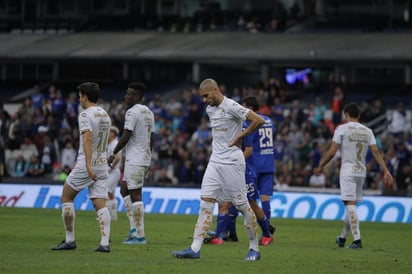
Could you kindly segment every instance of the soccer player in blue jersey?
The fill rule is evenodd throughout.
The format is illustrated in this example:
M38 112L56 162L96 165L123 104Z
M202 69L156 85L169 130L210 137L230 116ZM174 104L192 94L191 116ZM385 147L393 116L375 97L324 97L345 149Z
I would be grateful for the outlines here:
M274 122L268 117L259 113L258 113L265 121L264 125L257 130L258 134L258 138L254 138L253 145L253 156L256 173L256 181L258 193L259 193L263 211L270 224L271 212L270 199L273 193L273 187L275 167L274 160L274 141L275 129ZM244 106L255 112L259 109L259 103L257 98L253 96L245 97L242 102ZM271 234L273 234L275 230L274 226L270 225Z

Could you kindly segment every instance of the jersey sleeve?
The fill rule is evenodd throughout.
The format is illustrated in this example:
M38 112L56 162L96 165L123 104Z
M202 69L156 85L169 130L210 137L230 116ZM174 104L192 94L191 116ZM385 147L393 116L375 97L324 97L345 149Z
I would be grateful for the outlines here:
M130 131L133 131L134 128L136 123L136 119L134 117L132 109L130 109L126 112L125 117L125 119L124 128Z
M343 127L342 126L338 126L335 130L332 140L334 142L338 144L342 144Z
M79 129L80 133L83 133L87 131L92 131L92 129L91 125L90 120L86 112L87 111L84 111L80 113L79 118Z
M377 143L376 144L376 139L371 129L370 131L369 129L370 133L370 138L369 145L376 145Z
M246 118L250 111L250 109L244 107L235 101L233 100L229 100L227 109L229 113L230 113L234 116L242 120L246 120Z

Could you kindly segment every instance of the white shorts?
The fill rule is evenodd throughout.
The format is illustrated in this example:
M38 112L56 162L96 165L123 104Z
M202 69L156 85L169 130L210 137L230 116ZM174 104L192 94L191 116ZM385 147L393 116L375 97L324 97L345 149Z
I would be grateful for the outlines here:
M108 183L107 186L108 192L114 193L119 182L121 176L121 172L119 168L114 168L109 174L108 180L107 183Z
M212 162L209 162L204 175L201 187L200 197L205 197L215 199L219 202L228 201L232 202L235 205L240 205L248 203L247 196L247 190L245 180L245 164L237 164L233 165L225 164L220 164Z
M124 170L124 174L123 181L125 181L129 190L140 189L143 187L144 181L145 176L148 169L148 166L142 166L138 165L126 164Z
M365 179L364 177L344 176L345 177L340 177L340 187L341 197L342 201L361 201L363 196L363 186Z
M98 179L95 181L90 178L88 172L82 169L76 169L76 166L68 176L66 180L67 184L74 190L79 192L85 188L88 187L89 192L88 195L90 199L99 198L108 199L107 190L107 180L108 176L107 172L98 175Z

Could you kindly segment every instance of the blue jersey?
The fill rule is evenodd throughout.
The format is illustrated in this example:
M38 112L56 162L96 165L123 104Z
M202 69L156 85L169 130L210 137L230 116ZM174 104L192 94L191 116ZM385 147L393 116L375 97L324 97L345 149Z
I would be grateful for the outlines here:
M245 171L245 179L247 191L247 196L248 200L252 200L256 201L259 197L258 191L256 183L256 174L253 154L246 158L245 159L246 166ZM251 146L252 146L253 149L253 143L254 139L259 137L258 136L257 131L255 131L250 134L244 137L242 141L242 151L244 151L246 147ZM244 128L246 128L248 123L244 123Z
M255 131L259 136L253 140L253 154L254 162L256 170L256 173L274 173L274 141L275 129L273 121L268 117L264 115L259 114L265 121L264 125Z

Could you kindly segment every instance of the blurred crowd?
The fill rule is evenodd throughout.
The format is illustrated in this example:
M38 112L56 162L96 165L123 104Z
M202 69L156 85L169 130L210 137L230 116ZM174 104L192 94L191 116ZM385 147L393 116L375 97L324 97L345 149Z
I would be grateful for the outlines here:
M274 77L253 87L243 87L228 89L223 84L219 87L227 96L239 102L246 96L255 95L261 103L259 112L272 118L276 128L274 147L276 172L275 177L276 188L280 190L292 187L339 188L339 156L338 154L321 175L315 176L312 171L318 164L323 153L328 149L334 129L342 122L342 111L345 101L345 83L333 83L330 88L333 95L326 103L322 97L316 97L313 102L302 102L299 97L291 97L285 89L283 83ZM76 93L64 93L52 84L46 91L35 90L31 96L26 98L16 113L10 114L0 104L0 157L3 176L26 177L48 176L53 179L64 181L76 159L79 136L77 117L79 110L78 97ZM156 124L155 133L156 139L152 167L148 174L147 185L161 185L195 187L199 186L211 151L211 132L205 111L205 107L195 87L183 90L166 100L159 94L154 95L151 100L146 103L154 113ZM380 100L376 99L372 102L362 102L361 122L368 123L378 119L379 123L371 124L373 128L385 125L385 131L377 136L378 145L384 153L384 158L396 180L396 185L389 191L402 191L406 193L412 177L412 140L411 129L404 126L410 124L410 109L401 102L389 113ZM384 190L382 172L372 156L368 155L368 172L365 188L375 190ZM112 117L113 124L122 129L126 109L123 103L115 99L109 102L101 99L99 103Z

